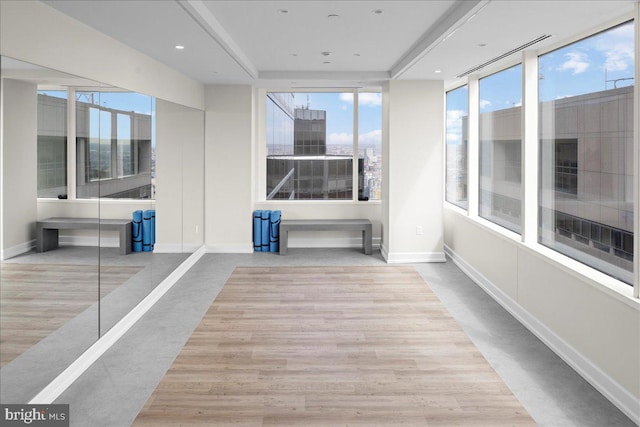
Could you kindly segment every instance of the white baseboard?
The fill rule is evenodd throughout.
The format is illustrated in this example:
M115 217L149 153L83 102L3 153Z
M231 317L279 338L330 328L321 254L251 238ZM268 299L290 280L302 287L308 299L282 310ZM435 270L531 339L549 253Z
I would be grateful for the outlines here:
M156 253L182 253L183 249L183 245L180 243L156 243L154 246L153 252Z
M415 263L423 263L446 262L445 252L393 252L389 253L386 247L383 256L386 262L390 264Z
M206 249L208 253L254 253L253 244L215 244L213 245L206 245Z
M563 339L527 311L508 295L458 255L449 247L445 244L445 251L457 266L490 296L544 343L579 374L624 413L640 426L640 404L638 399Z
M197 250L203 245L199 244L174 243L155 243L153 251L155 253L193 253Z
M2 249L0 252L0 259L5 260L22 254L28 252L36 247L36 240L31 240L26 242L25 242L7 249Z

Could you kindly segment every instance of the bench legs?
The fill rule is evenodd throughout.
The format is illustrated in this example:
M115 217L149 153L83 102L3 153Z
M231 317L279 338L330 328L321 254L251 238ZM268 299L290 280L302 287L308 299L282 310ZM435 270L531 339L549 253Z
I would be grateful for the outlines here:
M124 226L120 227L119 232L120 255L125 255L131 253L132 247L132 228L131 224L129 224Z
M288 230L282 230L282 228L280 229L279 238L279 255L285 255L287 254L288 246Z
M371 225L369 225L365 227L365 228L362 232L363 246L363 250L365 255L371 255L372 253L372 229Z
M364 254L368 255L372 255L372 226L368 224L362 231L362 247ZM280 230L279 255L286 255L288 248L288 230L284 230L281 228Z
M59 233L58 229L50 229L39 227L37 227L36 234L36 252L42 252L58 248L59 242Z

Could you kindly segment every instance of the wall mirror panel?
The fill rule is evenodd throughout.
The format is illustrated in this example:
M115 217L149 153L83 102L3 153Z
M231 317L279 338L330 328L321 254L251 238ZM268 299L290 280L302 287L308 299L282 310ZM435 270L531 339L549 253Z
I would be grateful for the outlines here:
M169 105L152 97L11 59L1 57L2 173L0 308L0 400L4 403L26 403L119 321L188 257L183 244L182 155L167 162L169 180L158 179L156 156L157 127L173 127L157 123L156 104ZM172 202L181 213L165 220L163 230L161 215L157 215L157 182L167 182L167 187L176 186ZM48 223L39 240L37 223L60 217ZM174 139L161 136L165 144L175 143ZM164 236L164 248L160 247L159 236ZM190 240L192 246L200 242L197 237ZM167 153L177 149L164 147Z

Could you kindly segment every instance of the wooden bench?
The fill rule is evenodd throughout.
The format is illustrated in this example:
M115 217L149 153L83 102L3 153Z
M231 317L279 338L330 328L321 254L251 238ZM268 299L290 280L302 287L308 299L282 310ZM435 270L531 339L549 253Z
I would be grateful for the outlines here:
M372 252L372 224L370 220L364 219L331 219L317 220L301 219L299 220L282 220L280 226L279 255L286 255L288 248L288 235L289 231L330 231L337 230L358 231L362 231L363 250L365 254L370 255Z
M120 254L129 254L132 249L132 220L115 219L79 218L50 218L36 223L36 248L37 252L42 252L57 248L59 245L59 230L62 229L76 230L80 229L84 230L119 231L120 249Z

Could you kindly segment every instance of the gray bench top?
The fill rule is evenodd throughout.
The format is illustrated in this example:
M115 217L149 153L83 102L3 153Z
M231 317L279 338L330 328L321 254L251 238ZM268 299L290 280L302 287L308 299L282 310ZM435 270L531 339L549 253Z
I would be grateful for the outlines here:
M371 226L371 221L366 219L289 219L287 220L282 220L280 224L281 229L284 228L291 230L299 229L300 230L308 230L312 228L316 230L334 230L343 228L348 229L358 229L356 228Z
M49 218L41 221L37 221L38 225L44 228L80 229L93 229L100 225L102 229L112 228L117 230L121 226L132 223L132 219L109 219L87 218L79 218L57 217L55 218Z

